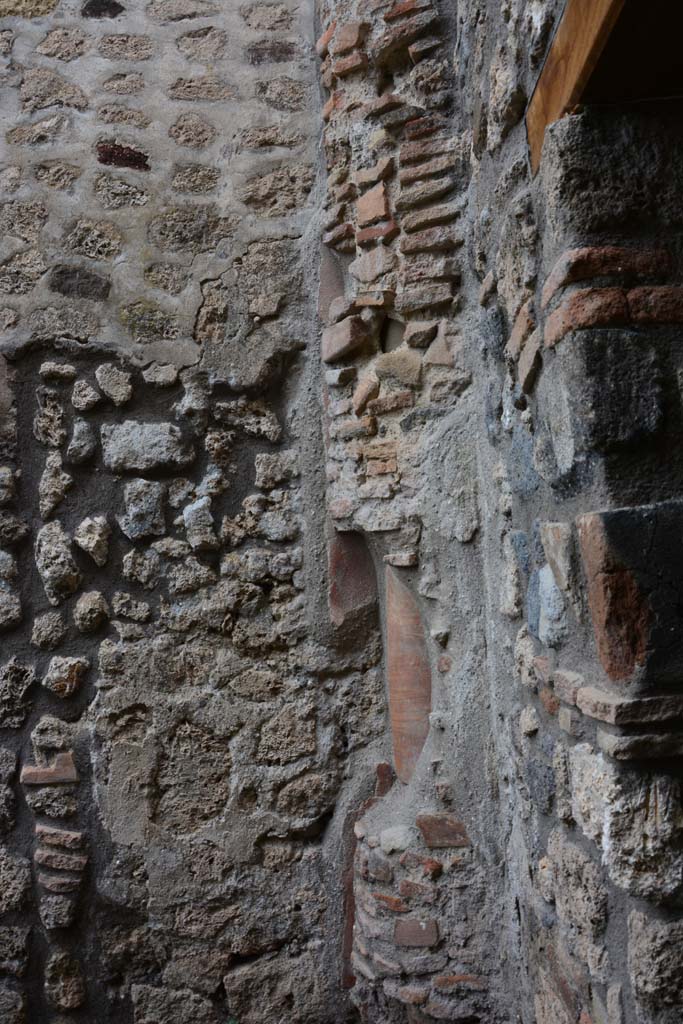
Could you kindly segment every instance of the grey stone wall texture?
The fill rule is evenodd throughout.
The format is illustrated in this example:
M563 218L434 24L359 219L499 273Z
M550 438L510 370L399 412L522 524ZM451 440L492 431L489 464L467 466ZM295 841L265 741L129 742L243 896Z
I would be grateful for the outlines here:
M539 175L530 174L524 114L564 6L560 0L16 0L0 0L0 1021L4 1024L676 1024L683 1020L683 479L680 446L683 435L683 123L677 105L585 107L548 127Z

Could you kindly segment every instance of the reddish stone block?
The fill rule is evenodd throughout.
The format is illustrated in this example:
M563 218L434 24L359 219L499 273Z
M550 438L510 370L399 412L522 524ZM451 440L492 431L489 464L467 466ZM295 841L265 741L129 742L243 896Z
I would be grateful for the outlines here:
M42 824L37 823L35 829L35 834L38 841L50 846L56 846L68 849L76 849L82 846L83 840L83 833L75 831L71 831Z
M396 988L396 996L399 1001L407 1005L422 1005L427 1001L429 994L429 989L426 987L422 987L415 985L403 985Z
M406 899L419 900L430 903L434 901L437 891L435 886L424 883L416 882L409 879L402 879L399 885L399 894Z
M471 845L464 823L458 820L453 814L445 812L437 813L424 813L417 815L416 824L422 835L424 842L430 849L445 848L458 848L467 847Z
M626 292L619 288L586 288L573 293L566 297L559 306L546 320L544 332L544 342L547 347L555 347L569 332L583 329L626 324L630 320Z
M560 706L560 702L551 689L547 686L543 686L539 692L539 698L544 708L548 714L554 717L557 716Z
M355 52L340 58L333 63L331 68L332 74L339 78L342 78L357 72L366 70L368 66L368 56L363 52Z
M365 321L359 316L350 316L327 328L322 332L322 360L327 363L332 363L353 354L367 343L369 336L369 330Z
M389 62L422 36L434 29L439 21L438 15L433 11L427 11L398 22L378 40L373 49L373 56L378 64L383 64Z
M377 606L377 581L373 562L366 543L359 533L336 533L328 543L328 566L329 578L328 601L331 621L337 626L343 626L349 619L360 615L375 616Z
M536 323L533 307L533 300L529 299L520 309L513 325L511 333L505 348L506 357L512 362L516 362L520 355L528 338L535 329Z
M57 852L55 849L46 849L38 848L34 854L35 864L55 870L61 870L75 872L82 872L86 866L89 858L85 855L61 852Z
M38 875L38 882L41 887L49 892L60 894L64 894L77 891L81 885L81 877L71 877L67 875L50 875L40 872Z
M405 867L411 869L419 869L424 876L436 881L443 872L443 865L441 861L411 851L407 851L400 856L400 864Z
M367 22L357 21L351 21L339 26L329 46L330 53L335 56L341 56L361 47L367 35L370 26Z
M332 93L322 108L322 117L325 122L329 122L334 112L339 110L343 107L345 99L344 93L340 90L337 90Z
M440 226L416 232L403 237L400 243L400 250L406 255L429 252L450 252L462 244L462 237L456 234L451 227Z
M449 224L460 216L461 210L456 204L441 204L428 206L403 216L402 227L407 234L441 225Z
M671 264L669 254L663 250L639 250L620 247L608 246L577 248L564 253L559 259L544 284L542 295L542 308L546 308L559 289L569 284L597 277L611 277L659 276L669 272Z
M660 286L658 287L641 287L633 289L628 292L627 299L632 320L637 323L652 324L683 324L683 286Z
M355 229L353 223L347 222L338 225L328 232L325 233L322 238L323 244L331 248L341 248L346 251L348 243L348 251L352 251L355 247Z
M469 974L448 974L446 975L439 975L433 978L433 985L436 990L442 992L447 992L477 990L483 990L487 988L487 984L484 978Z
M383 16L386 22L390 22L399 18L403 17L426 10L430 10L432 6L432 0L400 0L400 2L394 4Z
M410 780L429 731L429 715L431 711L431 675L421 616L416 600L409 589L390 566L386 568L386 649L389 704L395 767L398 778L405 783Z
M393 913L404 913L408 911L408 907L403 900L395 896L378 893L372 893L372 898L379 904Z
M359 187L365 187L390 178L393 175L394 165L393 157L389 156L381 159L371 167L358 170L353 174L352 179L355 185Z
M365 472L368 477L373 477L396 473L398 469L397 459L393 458L383 460L379 460L371 459L366 462Z
M580 517L577 522L581 554L587 578L588 603L601 664L611 679L621 681L631 677L635 669L645 663L652 618L652 613L646 596L641 590L634 573L622 563L611 547L607 535L604 518L599 512Z
M381 117L387 113L400 109L405 103L404 99L399 95L392 93L384 93L375 100L366 105L366 117L371 118Z
M399 174L399 181L401 185L408 185L422 180L427 178L441 175L453 170L453 158L449 155L445 155L423 162L418 163L402 168Z
M554 689L557 697L565 703L572 706L576 705L576 700L578 692L584 685L583 676L577 673L565 670L558 670L554 672L553 679Z
M337 22L333 21L328 28L324 31L315 44L318 55L322 58L326 56L328 52L330 42L336 30Z
M403 409L410 408L414 405L415 397L413 392L409 391L400 391L391 393L380 398L371 400L368 404L368 412L374 416L380 416Z
M396 921L394 929L394 941L396 945L416 948L431 947L437 944L439 940L438 922L430 918L402 918Z
M380 798L384 796L389 792L393 785L395 780L395 774L391 765L387 762L382 762L377 764L375 770L376 774L375 791L375 795Z
M378 221L387 219L389 212L388 196L385 182L381 181L359 197L357 201L357 216L359 226L364 227Z
M393 219L386 223L362 229L356 233L356 241L359 246L366 246L376 242L385 243L389 243L399 235L399 226Z
M417 118L406 123L405 128L405 134L408 139L416 139L431 135L439 131L448 131L449 127L446 121L441 117L434 115L428 115Z
M449 135L444 137L431 138L421 141L407 142L402 145L400 151L400 159L401 165L408 165L449 153L457 152L458 140ZM453 160L451 159L450 165L452 169Z
M57 753L52 764L46 767L40 766L24 765L21 771L20 780L23 785L35 785L39 786L46 785L79 782L79 776L75 766L71 751Z
M339 422L334 425L334 431L330 431L331 435L340 440L348 440L373 436L377 433L377 423L375 417L371 415L363 417L359 419L350 419Z

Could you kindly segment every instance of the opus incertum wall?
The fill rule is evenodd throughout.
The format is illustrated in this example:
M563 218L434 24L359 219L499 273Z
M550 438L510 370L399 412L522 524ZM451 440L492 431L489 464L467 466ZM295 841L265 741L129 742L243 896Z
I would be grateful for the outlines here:
M581 110L548 127L538 176L531 177L524 117L564 5L540 0L321 0L315 10L309 0L0 0L0 332L0 1020L9 1024L432 1024L678 1024L683 1013L683 891L681 562L683 315L680 257L683 132L677 103Z

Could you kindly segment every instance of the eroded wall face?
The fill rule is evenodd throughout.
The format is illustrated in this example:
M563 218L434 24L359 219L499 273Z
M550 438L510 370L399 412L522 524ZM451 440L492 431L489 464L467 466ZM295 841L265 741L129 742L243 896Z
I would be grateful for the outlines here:
M530 177L523 115L563 7L558 1L335 0L231 3L217 0L0 0L2 158L0 162L0 447L0 1018L10 1024L195 1024L432 1024L677 1024L683 1012L680 903L683 886L681 572L681 134L678 106L584 111L549 128L539 176Z
M341 939L339 852L345 785L350 794L367 784L345 781L348 765L384 728L379 636L369 620L363 641L343 655L334 650L324 598L324 541L315 323L318 267L314 220L318 89L313 53L313 11L307 3L219 3L208 0L163 0L151 3L1 3L3 45L0 296L3 338L0 600L1 849L0 854L0 1019L6 1024L49 1021L188 1022L338 1020L336 958Z

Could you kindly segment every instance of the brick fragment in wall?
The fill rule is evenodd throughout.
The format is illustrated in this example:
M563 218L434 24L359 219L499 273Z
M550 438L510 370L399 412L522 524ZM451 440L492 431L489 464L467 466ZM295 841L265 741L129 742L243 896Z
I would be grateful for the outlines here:
M589 247L570 250L560 257L544 283L542 295L542 308L547 307L559 290L570 284L595 278L614 277L620 280L663 276L669 273L671 266L670 254L663 250L642 250L607 246L605 247Z
M409 781L420 755L429 730L429 716L431 709L431 674L420 612L416 599L394 569L387 566L385 577L387 610L386 615L387 674L394 763L398 778L405 783Z

